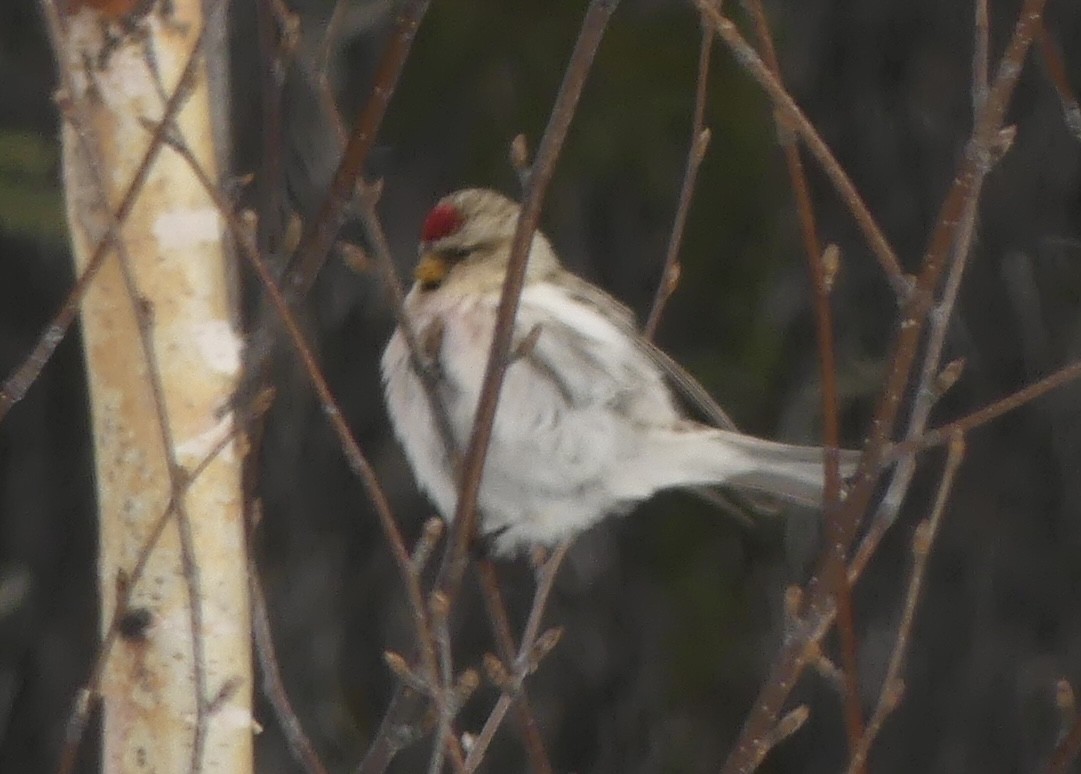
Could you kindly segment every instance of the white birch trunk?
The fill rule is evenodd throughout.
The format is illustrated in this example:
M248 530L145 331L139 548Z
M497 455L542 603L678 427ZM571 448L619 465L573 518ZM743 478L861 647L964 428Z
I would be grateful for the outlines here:
M114 617L118 579L130 575L148 535L170 500L169 457L152 388L152 374L159 373L175 460L188 472L232 429L233 413L226 408L239 373L241 341L236 332L235 296L221 218L184 159L174 149L163 147L121 233L137 290L148 309L156 362L149 362L141 342L136 306L126 286L119 250L112 248L82 305L82 323L90 388L100 519L99 576L103 634ZM248 772L252 769L251 662L241 475L243 437L230 442L184 495L196 565L203 628L194 632L177 516L171 518L133 591L132 606L151 613L144 637L118 638L108 660L101 686L104 715L103 771ZM67 37L57 54L71 75L72 98L89 127L81 134L96 146L89 157L70 123L63 130L63 175L77 270L80 274L109 227L104 205L114 212L153 136L144 121L157 122L185 64L202 23L200 0L175 0L173 17L164 20L156 8L136 23L147 37L132 36L86 7L66 19ZM201 61L194 85L174 125L213 181L220 172L210 111L228 109L210 98L206 63ZM230 683L235 689L208 714L204 752L192 759L197 713L193 636L201 638L208 702ZM98 158L109 200L102 202L87 160ZM107 32L124 41L103 55Z

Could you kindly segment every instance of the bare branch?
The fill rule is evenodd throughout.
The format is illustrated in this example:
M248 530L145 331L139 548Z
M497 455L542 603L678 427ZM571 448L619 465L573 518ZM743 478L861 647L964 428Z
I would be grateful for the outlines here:
M611 15L618 4L618 0L591 0L533 164L512 243L507 273L497 313L494 332L472 434L463 459L463 477L439 584L452 597L460 583L467 560L468 546L474 535L476 518L476 506L484 460L486 456L514 332L514 319L523 285L529 248L540 214L544 194L549 183L596 51Z
M331 187L317 215L306 227L302 242L285 275L285 296L291 302L306 294L326 259L338 231L347 205L353 200L355 189L409 55L416 34L430 4L428 0L409 0L399 11L393 33L378 67L370 97L360 113L345 148Z
M500 590L495 566L492 561L484 559L476 562L478 578L492 627L499 656L503 663L511 663L515 656L515 644ZM519 692L515 706L524 743L534 774L550 774L552 768L547 756L536 720L528 704L522 701L525 696L524 686Z
M1064 679L1059 681L1056 692L1056 703L1063 721L1063 729L1044 774L1066 774L1072 762L1076 760L1081 753L1081 713L1077 712L1076 699L1073 689L1069 682Z
M695 4L713 29L729 47L737 61L763 87L778 109L783 112L792 129L799 135L820 164L856 220L898 298L903 300L908 296L910 284L893 249L879 227L851 181L820 136L785 89L772 74L767 66L729 20L708 0L695 0Z
M305 732L291 705L282 679L274 645L266 603L254 558L249 550L249 568L248 573L252 606L252 623L255 648L263 678L262 682L263 692L271 704L294 759L303 769L306 774L325 774L326 769Z
M987 0L975 0L975 10L973 68L973 86L972 93L973 115L979 115L985 105L989 89L989 28Z
M1037 40L1040 53L1043 59L1048 77L1056 91L1063 109L1066 126L1075 139L1081 140L1081 107L1069 82L1065 62L1061 51L1044 24L1041 24Z
M713 36L703 21L696 82L691 137L678 203L659 284L642 334L648 339L654 338L665 305L678 285L680 273L679 253L693 196L698 171L704 158L710 139L710 130L704 126L705 107L708 90L708 78L713 40Z
M987 100L982 109L957 177L941 208L915 290L907 295L883 391L873 418L869 440L853 486L841 508L845 547L849 544L873 493L878 470L916 357L917 349L931 306L931 296L941 274L947 254L956 241L966 203L978 194L978 185L992 159L1005 110L1014 89L1027 52L1041 22L1044 0L1026 0L1019 16ZM811 646L831 627L835 614L825 568L819 568L808 585L804 614L792 635L787 639L725 765L724 772L750 772L761 758L760 746L816 647ZM728 20L724 19L704 0L697 3L718 31L779 105L783 107L820 163L824 160L809 138L818 136L799 127L802 117L794 104Z
M1064 367L1050 375L1030 385L961 418L929 431L920 437L897 445L891 456L901 456L916 450L945 444L954 433L966 433L995 419L1081 377L1081 361Z
M858 744L851 752L848 773L853 774L866 768L866 758L886 718L898 705L903 694L903 680L902 673L913 623L931 548L938 532L955 477L964 456L964 438L958 433L951 440L945 465L930 515L916 527L912 545L913 562L897 633L876 707Z
M830 291L836 272L836 265L831 265L827 279L826 255L821 248L809 189L799 149L788 127L788 118L778 108L774 114L797 207L811 284L820 364L825 476L824 509L828 546L828 571L835 597L842 665L841 682L845 724L849 750L853 750L863 733L863 719L859 685L858 649L850 585L847 576L843 525L840 512L839 431L839 407ZM755 25L763 58L776 82L783 86L779 64L766 14L760 0L743 0Z
M545 655L537 652L539 627L558 571L570 546L571 541L565 541L557 546L538 571L537 582L533 603L518 651L510 673L500 680L503 693L470 748L465 764L466 772L472 772L479 766L488 747L492 741L526 676L536 668L536 658Z

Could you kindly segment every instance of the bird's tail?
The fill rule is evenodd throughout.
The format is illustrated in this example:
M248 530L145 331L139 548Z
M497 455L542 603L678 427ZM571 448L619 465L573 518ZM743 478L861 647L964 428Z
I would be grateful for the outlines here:
M801 446L766 440L735 432L715 429L702 433L694 433L694 441L690 444L685 434L681 442L677 434L670 435L667 451L674 456L668 459L683 457L676 466L684 472L684 480L674 485L681 486L720 484L768 494L803 505L818 506L822 504L824 488L824 456L822 447ZM860 456L859 451L839 450L841 478L850 476L855 472Z
M824 452L821 447L798 446L768 441L748 436L737 436L725 439L727 444L737 446L750 463L745 471L734 474L727 482L735 486L771 494L797 503L816 507L822 505L825 482ZM853 450L839 450L839 468L842 479L854 475L860 458L860 452Z

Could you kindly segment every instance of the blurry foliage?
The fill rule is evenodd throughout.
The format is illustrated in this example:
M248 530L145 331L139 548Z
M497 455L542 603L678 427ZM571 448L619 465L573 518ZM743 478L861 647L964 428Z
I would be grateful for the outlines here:
M0 129L0 229L24 236L30 236L55 245L66 243L67 235L62 199L58 183L58 154L55 139L24 131Z

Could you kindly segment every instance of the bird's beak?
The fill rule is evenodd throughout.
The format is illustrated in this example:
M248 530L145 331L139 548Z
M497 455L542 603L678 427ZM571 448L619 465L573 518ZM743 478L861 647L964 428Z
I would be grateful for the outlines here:
M448 262L443 256L435 252L428 252L423 254L414 271L414 278L423 286L432 287L440 284L450 269Z

